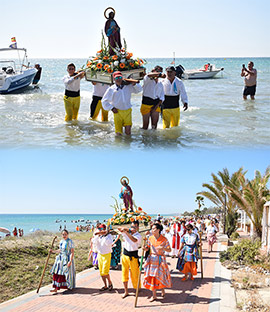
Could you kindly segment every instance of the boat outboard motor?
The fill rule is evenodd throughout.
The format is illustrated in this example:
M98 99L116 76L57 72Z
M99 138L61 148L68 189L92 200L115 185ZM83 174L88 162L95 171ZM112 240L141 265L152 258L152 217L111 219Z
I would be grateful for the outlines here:
M180 79L181 79L183 74L185 70L183 66L179 64L179 65L175 67L176 71L176 76Z

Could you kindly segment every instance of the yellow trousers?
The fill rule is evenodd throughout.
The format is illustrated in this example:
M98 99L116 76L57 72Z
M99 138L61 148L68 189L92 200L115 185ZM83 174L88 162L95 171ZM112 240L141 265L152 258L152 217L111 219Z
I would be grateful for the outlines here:
M64 101L66 114L65 119L65 121L77 120L80 106L80 96L76 97L69 97L65 95L64 96Z
M108 121L108 114L109 112L103 109L102 105L101 100L99 100L95 108L92 118L94 120L96 120L99 114L99 113L101 109L101 119L104 123L104 121Z
M115 132L118 133L123 133L123 127L128 126L132 126L132 110L131 108L127 110L119 110L118 108L118 112L114 114Z
M151 109L155 106L154 105L150 105L142 104L141 105L140 111L142 115L146 115L146 114L150 113ZM159 113L161 112L160 107L157 107L157 109L155 111Z
M163 109L163 117L162 115L163 121L163 128L167 128L179 126L180 120L180 109L178 106L177 108L165 109Z
M137 287L139 275L139 266L138 259L133 257L132 256L132 260L130 260L130 257L123 254L122 255L122 282L128 282L129 278L129 272L130 270L130 275L133 287L134 288L136 289Z
M103 254L98 253L98 264L101 277L109 274L111 259L111 253L106 254L102 255Z

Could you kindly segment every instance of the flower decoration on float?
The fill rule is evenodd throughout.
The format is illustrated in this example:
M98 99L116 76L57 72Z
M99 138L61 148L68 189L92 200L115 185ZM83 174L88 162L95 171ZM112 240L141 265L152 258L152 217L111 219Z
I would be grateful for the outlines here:
M133 202L134 210L132 211L127 210L123 205L118 203L117 199L112 196L112 197L115 201L115 204L110 206L115 209L115 213L112 218L108 220L108 225L116 226L121 225L129 224L136 220L143 224L147 226L151 220L151 216L146 213L141 207L137 207L134 201Z
M146 60L138 58L137 59L133 58L133 53L127 51L127 46L126 42L124 38L124 48L120 49L121 48L112 48L114 52L114 55L110 55L109 52L110 45L106 44L103 32L102 33L101 49L97 52L95 56L90 57L86 64L86 68L89 69L95 74L95 72L100 72L111 73L115 71L122 71L136 69L143 68L146 63Z

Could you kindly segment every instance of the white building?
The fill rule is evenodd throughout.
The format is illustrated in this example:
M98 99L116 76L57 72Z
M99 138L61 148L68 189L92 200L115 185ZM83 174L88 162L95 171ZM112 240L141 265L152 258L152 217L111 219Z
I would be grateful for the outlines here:
M268 255L270 252L270 201L269 201L265 203L263 212L262 225L262 247L267 253Z

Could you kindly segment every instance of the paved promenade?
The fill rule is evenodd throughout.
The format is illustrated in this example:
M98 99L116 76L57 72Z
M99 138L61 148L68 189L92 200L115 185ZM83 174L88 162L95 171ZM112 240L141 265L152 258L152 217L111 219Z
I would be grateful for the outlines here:
M204 271L204 278L201 280L201 274L200 263L198 266L198 274L193 281L180 281L183 276L176 268L176 259L168 258L169 265L171 270L173 288L167 289L165 298L158 297L158 301L150 303L151 292L145 289L140 290L137 307L135 310L134 306L135 296L133 289L130 296L122 300L123 288L121 280L121 271L110 271L111 277L114 287L113 291L100 292L99 290L103 285L98 271L91 269L82 272L77 275L77 288L72 291L65 291L54 294L49 293L50 286L46 286L41 289L39 294L32 292L4 303L0 305L0 311L19 312L51 312L49 311L64 312L72 311L81 312L109 312L119 311L123 312L138 311L149 311L153 312L158 311L185 312L234 312L234 294L230 284L230 273L223 268L218 260L218 255L219 251L222 247L221 243L215 244L213 253L207 253L206 249L207 245L204 240L203 253L204 259L203 263Z

